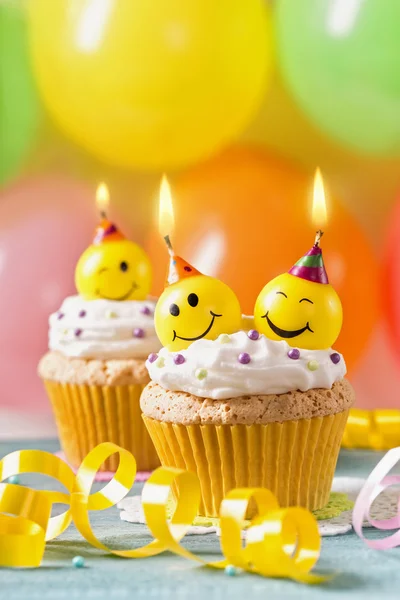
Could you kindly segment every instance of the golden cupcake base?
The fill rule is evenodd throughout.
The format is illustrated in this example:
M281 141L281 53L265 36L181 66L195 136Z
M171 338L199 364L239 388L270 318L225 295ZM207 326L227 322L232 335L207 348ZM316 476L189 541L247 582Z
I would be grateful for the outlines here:
M54 413L62 448L69 463L74 467L78 467L89 451L101 442L112 442L123 447L132 452L136 459L138 470L151 470L159 466L160 462L150 437L143 422L140 406L140 396L144 386L138 384L109 386L66 384L45 380L44 382ZM119 460L118 455L113 455L101 467L101 471L113 471L117 469Z
M263 424L245 425L183 425L158 421L142 415L162 464L196 472L200 481L202 498L199 515L211 517L218 517L221 501L230 489L241 487L264 487L270 489L277 497L281 507L297 505L314 511L325 506L328 501L344 429L349 410L337 414L321 417Z

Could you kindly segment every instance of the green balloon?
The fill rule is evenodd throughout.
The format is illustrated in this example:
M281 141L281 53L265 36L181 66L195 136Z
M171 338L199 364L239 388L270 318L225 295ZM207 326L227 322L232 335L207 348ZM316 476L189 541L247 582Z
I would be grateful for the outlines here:
M278 0L275 14L280 67L286 84L306 114L321 130L346 146L361 153L379 156L400 156L400 0Z
M14 3L8 2L0 3L0 185L4 184L17 174L25 157L32 146L38 128L40 111L29 60L27 33L24 15L20 8Z

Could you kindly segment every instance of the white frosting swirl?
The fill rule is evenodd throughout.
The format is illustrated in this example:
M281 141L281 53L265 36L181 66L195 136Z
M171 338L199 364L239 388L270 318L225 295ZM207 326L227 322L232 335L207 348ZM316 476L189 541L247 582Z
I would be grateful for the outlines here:
M103 360L116 359L142 358L160 348L160 343L156 335L154 325L154 310L156 301L151 298L144 301L114 301L102 299L86 301L77 295L65 299L59 311L51 315L49 321L49 348L69 357L94 358Z
M216 340L201 339L193 343L185 350L178 352L186 359L180 364L175 364L176 353L169 352L166 348L162 348L154 362L147 361L146 365L152 380L168 390L175 391L183 391L201 397L215 399L224 399L245 395L280 394L295 390L306 391L313 388L331 388L333 383L343 378L346 373L346 366L342 355L335 353L330 349L324 350L315 350L299 349L299 359L290 358L288 352L295 350L284 341L273 341L261 334L256 340L250 339L246 332L242 331L226 336L222 335ZM239 361L240 354L248 354L251 360L246 364ZM333 359L340 359L336 364L331 357L334 353Z

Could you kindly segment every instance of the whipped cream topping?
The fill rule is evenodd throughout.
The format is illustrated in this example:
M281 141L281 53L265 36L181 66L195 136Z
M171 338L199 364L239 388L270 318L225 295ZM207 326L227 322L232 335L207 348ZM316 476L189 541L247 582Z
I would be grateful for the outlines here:
M253 330L248 332L242 331L229 335L222 335L215 340L202 339L193 343L186 349L174 354L163 347L158 354L151 354L146 363L151 379L166 389L172 391L182 391L201 397L215 399L225 399L249 394L254 395L279 394L297 390L304 391L315 388L323 388L330 389L335 382L342 379L346 373L346 367L343 356L331 349L319 350L296 349L290 346L284 341L274 341Z
M155 332L154 323L154 311L156 300L151 298L143 301L114 301L103 299L86 301L77 295L65 299L59 311L51 315L49 321L49 349L60 352L64 355L70 357L91 358L104 360L115 359L144 358L151 352L156 351L160 348L160 343Z

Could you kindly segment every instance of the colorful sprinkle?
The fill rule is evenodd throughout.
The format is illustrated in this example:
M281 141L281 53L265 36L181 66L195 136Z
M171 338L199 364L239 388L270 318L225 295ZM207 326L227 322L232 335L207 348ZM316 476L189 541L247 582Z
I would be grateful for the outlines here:
M251 358L249 354L247 353L240 353L238 357L238 361L242 364L248 364L251 360Z
M152 313L151 309L147 306L145 306L141 308L140 312L145 315L148 316L152 314Z
M18 475L12 475L7 479L7 483L13 484L15 485L19 485L20 483L20 479Z
M200 368L195 371L195 375L197 379L202 380L206 378L208 373L207 374L207 370L202 368Z
M107 310L105 314L105 317L110 319L115 318L119 317L118 316L116 312L111 310Z
M337 364L339 363L341 359L340 354L336 353L332 353L330 356L331 361L335 364Z
M225 344L230 342L231 340L230 336L227 334L221 334L218 339L218 340L221 344Z
M69 331L68 329L64 329L62 332L62 334L66 336L67 334L68 336Z
M184 271L189 272L193 271L192 270L192 268L188 266L184 266Z
M141 338L145 337L145 333L144 329L140 328L135 328L133 331L133 336L137 338Z
M86 312L85 310L81 310L78 315L81 318L85 317L87 313Z
M293 349L289 350L287 354L290 359L296 360L300 358L300 351L296 348L291 348Z
M76 568L83 568L85 565L85 561L84 557L80 556L74 556L72 560L72 565Z
M312 360L308 362L307 366L309 370L314 371L318 369L319 368L319 364L317 360Z
M174 363L177 365L183 364L186 360L184 356L181 354L176 354L174 357Z
M254 330L250 330L247 335L248 335L249 339L250 339L255 341L259 339L260 335L258 331Z
M230 577L235 576L238 574L238 570L232 565L227 565L225 568L225 574Z
M156 361L155 364L158 368L161 368L165 366L165 358L161 356L159 356Z
M59 320L63 319L65 315L63 314L65 313L59 312L57 315L57 319Z
M148 361L151 363L155 362L157 360L158 356L158 354L154 353L150 353L148 357Z
M83 330L78 328L79 329L75 329L74 334L77 338L78 337L82 334Z

